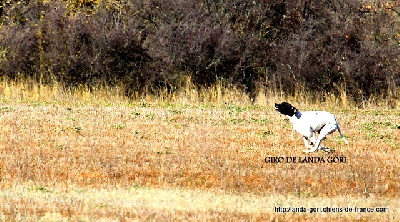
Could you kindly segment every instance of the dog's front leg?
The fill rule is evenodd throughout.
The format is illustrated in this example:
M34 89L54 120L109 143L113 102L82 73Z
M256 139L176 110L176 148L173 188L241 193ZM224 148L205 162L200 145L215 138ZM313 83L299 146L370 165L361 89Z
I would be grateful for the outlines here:
M308 138L304 136L303 137L303 141L306 148L312 149L314 147L310 145L309 146L308 139Z
M310 140L311 146L314 146L316 143L317 138L316 140L315 135L315 134L313 133L311 138L310 136Z
M317 140L313 148L312 145L310 149L311 150L304 150L305 153L309 153L313 152L317 150L319 146L321 141L319 140Z
M314 136L310 139L313 146L309 146L309 148L308 146L309 150L304 150L305 153L308 153L316 151L320 145L321 141L325 139L325 137L321 136L321 133L316 141Z
M337 125L335 124L328 124L321 128L320 134L319 132L318 138L315 143L313 148L304 152L308 153L313 152L317 150L319 148L322 141L325 140L327 135L332 133L337 129ZM324 150L328 149L327 148L323 148L321 145L321 149Z

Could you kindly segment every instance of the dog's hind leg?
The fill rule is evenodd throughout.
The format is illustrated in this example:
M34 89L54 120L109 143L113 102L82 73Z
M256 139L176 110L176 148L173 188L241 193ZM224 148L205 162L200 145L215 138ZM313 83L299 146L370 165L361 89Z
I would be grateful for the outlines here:
M337 128L339 133L341 137L344 141L347 146L349 143L342 133L338 124L337 123Z

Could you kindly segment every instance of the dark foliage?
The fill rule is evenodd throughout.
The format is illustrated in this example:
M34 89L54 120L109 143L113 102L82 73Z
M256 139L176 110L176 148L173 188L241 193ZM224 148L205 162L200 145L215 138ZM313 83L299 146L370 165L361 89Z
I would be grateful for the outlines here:
M162 88L175 89L188 75L197 86L209 86L218 80L241 87L253 97L259 87L279 86L287 93L293 93L298 86L303 86L319 95L324 91L337 93L345 87L347 94L357 99L378 95L385 95L393 88L400 87L399 38L400 28L398 23L399 15L384 8L367 10L357 1L347 0L297 1L291 0L229 1L189 0L103 1L99 3L69 5L64 1L1 1L0 58L0 74L13 78L30 76L43 82L57 80L69 88L84 84L90 87L99 84L113 85L124 84L128 95Z

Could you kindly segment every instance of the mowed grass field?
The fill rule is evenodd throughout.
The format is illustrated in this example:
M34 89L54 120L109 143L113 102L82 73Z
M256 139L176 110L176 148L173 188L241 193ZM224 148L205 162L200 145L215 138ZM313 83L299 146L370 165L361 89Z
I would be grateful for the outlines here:
M330 153L320 151L306 155L302 152L305 148L300 136L292 130L291 123L273 109L274 100L283 98L264 99L262 104L254 105L241 101L208 103L172 102L160 102L153 98L130 102L115 100L98 102L95 98L87 102L82 94L78 99L51 100L32 99L18 92L10 93L9 88L3 87L0 109L0 220L11 221L68 221L193 220L211 220L300 221L304 220L323 221L400 221L400 110L376 106L364 109L322 104L293 104L301 110L317 110L324 109L335 113L343 131L350 144L346 146L335 131L323 144L335 150ZM275 212L278 207L306 208L306 212ZM265 162L271 157L281 157L282 163ZM289 157L297 157L295 164L286 162ZM367 208L375 212L360 212L360 208ZM313 163L302 158L315 156ZM312 208L317 208L318 212L310 212Z

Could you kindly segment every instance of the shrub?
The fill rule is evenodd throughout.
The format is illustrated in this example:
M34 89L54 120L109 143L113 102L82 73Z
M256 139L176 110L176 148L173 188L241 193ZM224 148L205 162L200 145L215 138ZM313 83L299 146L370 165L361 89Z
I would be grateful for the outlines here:
M387 95L400 86L399 40L400 26L390 20L398 19L398 15L383 8L367 10L358 2L349 0L299 1L292 0L280 1L207 1L181 0L177 1L161 0L138 1L134 0L118 1L42 1L2 1L0 15L0 73L12 78L28 76L43 82L57 80L70 89L83 84L89 87L100 84L125 86L127 95L156 91L160 88L177 89L185 78L190 77L197 86L209 86L218 81L242 88L254 97L259 88L278 88L289 94L296 92L300 85L320 95L327 91L338 94L343 89L356 100L377 95ZM317 95L315 99L325 99Z

